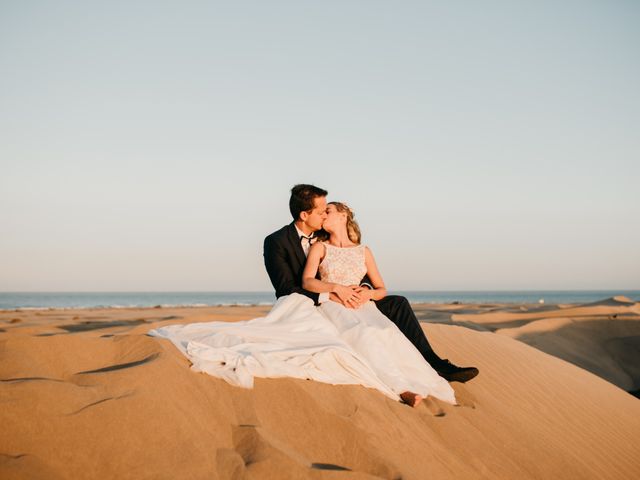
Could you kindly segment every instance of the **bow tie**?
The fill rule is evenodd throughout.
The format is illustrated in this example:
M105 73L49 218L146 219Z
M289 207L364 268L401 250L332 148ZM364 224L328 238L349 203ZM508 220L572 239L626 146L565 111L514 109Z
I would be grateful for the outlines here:
M300 240L301 242L305 240L307 240L308 244L311 245L312 238L313 239L315 239L314 235L312 233L310 236L300 235Z

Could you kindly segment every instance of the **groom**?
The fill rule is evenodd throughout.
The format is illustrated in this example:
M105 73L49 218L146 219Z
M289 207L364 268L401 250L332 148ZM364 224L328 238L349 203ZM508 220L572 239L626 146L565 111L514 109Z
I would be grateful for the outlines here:
M276 297L297 293L307 296L317 305L326 301L343 302L333 293L314 293L302 288L302 275L310 245L316 241L314 234L321 228L326 216L326 201L327 191L312 185L301 184L292 187L289 205L290 211L294 221L266 237L264 241L264 259L267 272L276 291ZM480 372L474 367L458 367L446 359L442 359L434 352L406 298L401 296L389 295L381 300L375 302L378 309L393 322L414 345L438 374L449 381L465 382L475 377ZM369 278L365 276L356 291L363 302L370 298L366 291L373 287L368 284ZM344 304L348 308L357 308L359 304Z

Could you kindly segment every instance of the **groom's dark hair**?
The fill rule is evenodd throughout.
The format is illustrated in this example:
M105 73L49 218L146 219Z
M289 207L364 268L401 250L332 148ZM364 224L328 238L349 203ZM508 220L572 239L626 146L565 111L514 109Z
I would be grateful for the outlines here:
M311 211L314 207L314 199L318 197L326 197L328 193L327 191L313 185L305 184L297 184L291 190L291 195L289 203L289 208L295 222L297 221L301 212L306 211Z

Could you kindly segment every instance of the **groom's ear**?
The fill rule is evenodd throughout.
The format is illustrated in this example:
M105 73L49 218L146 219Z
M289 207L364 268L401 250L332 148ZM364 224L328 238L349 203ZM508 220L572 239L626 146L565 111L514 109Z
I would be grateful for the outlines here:
M309 215L309 213L305 211L301 211L299 215L299 219L303 221L304 222L306 221Z

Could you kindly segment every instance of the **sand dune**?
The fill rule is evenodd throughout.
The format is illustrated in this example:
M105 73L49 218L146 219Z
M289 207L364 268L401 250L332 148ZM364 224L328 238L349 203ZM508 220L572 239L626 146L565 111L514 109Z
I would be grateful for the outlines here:
M546 306L537 308L531 307L525 311L508 311L501 309L484 313L456 313L451 316L453 321L471 321L475 323L486 325L491 325L508 322L528 321L534 319L545 318L577 316L618 315L623 314L640 315L640 303L636 303L622 296L620 296L589 304L570 306Z
M457 363L477 365L482 373L466 385L453 383L460 406L453 406L429 399L416 410L393 401L376 391L357 386L337 386L291 379L258 379L252 391L233 387L218 379L189 370L189 362L170 342L145 335L148 330L164 324L217 320L233 321L257 317L269 307L226 308L90 310L0 313L0 478L81 479L85 478L294 479L439 479L522 478L615 479L636 477L640 469L640 401L614 385L574 365L511 338L516 331L496 333L437 323L423 325L436 349ZM558 331L575 322L566 316L551 317L551 324L533 322L527 333ZM637 308L633 306L592 306L587 308ZM618 351L621 336L609 343Z
M542 308L530 307L518 312L500 310L488 312L452 314L451 319L454 323L475 324L500 334L506 335L586 369L628 391L635 392L640 389L640 304L621 295L600 301L581 305L549 306Z
M613 320L611 316L590 317L554 318L533 321L523 326L515 328L499 329L495 333L503 334L524 342L541 350L575 364L594 373L628 391L640 390L640 318L620 316Z

